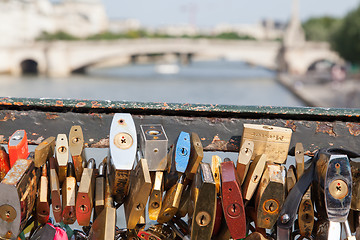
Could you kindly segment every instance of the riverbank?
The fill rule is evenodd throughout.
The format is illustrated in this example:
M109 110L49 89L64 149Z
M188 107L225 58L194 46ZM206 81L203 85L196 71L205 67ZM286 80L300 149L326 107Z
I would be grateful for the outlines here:
M310 76L291 76L287 74L279 74L277 78L280 84L281 84L307 105L311 107L321 107L344 108L360 108L360 84L359 80L352 79L348 79L341 83L336 83L329 81L320 82Z

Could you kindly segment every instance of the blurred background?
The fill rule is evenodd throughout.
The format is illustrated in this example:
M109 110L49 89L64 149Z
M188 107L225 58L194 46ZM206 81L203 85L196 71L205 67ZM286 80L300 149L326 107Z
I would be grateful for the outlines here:
M206 0L176 1L172 0L133 1L96 0L0 0L0 96L47 98L67 98L105 100L120 100L150 102L167 102L240 105L305 106L352 108L360 108L360 40L360 9L358 0L337 1L333 0L282 0L266 1L260 0L246 1L226 0L222 1Z

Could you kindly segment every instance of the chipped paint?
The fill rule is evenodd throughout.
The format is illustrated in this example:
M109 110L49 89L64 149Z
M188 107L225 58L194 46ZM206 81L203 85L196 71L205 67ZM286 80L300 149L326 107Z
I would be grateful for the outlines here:
M46 118L50 120L57 119L55 118L59 118L58 114L54 114L46 113Z
M10 120L14 121L16 118L14 114L15 113L10 112L12 113L6 113L3 119L0 120L1 121L6 121Z
M345 125L348 127L349 131L349 132L351 135L356 136L360 135L360 123L349 123L349 122Z
M287 120L285 126L286 127L291 128L293 132L296 132L296 126L294 121L292 120Z
M92 144L91 145L92 148L108 148L109 146L109 138L104 138L97 142Z
M316 133L320 133L318 132L329 134L327 135L334 136L335 138L336 134L337 133L335 133L333 124L328 122L317 122Z

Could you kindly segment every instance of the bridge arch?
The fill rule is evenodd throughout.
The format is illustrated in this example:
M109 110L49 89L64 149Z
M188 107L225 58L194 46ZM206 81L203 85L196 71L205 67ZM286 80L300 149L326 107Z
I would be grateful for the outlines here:
M307 66L307 72L316 71L326 71L328 70L338 62L331 59L327 59L321 58L323 59L318 59L313 62Z
M21 74L23 75L28 74L38 74L39 72L38 66L38 62L36 60L32 59L26 59L22 61L21 60L20 66L21 70Z

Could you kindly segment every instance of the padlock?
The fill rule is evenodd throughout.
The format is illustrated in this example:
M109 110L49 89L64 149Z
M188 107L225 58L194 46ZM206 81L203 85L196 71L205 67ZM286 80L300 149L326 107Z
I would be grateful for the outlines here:
M58 173L59 181L60 185L62 185L66 178L67 174L67 164L69 160L69 147L68 140L66 134L57 134L55 154L56 158L59 168Z
M246 140L254 141L254 151L252 155L253 161L257 155L267 154L267 161L272 162L279 163L283 163L286 161L288 153L292 132L292 130L288 128L284 128L280 127L264 125L248 124L244 124L244 127L241 144L242 146Z
M168 152L167 157L168 164L165 172L164 173L164 190L167 191L174 185L175 185L178 179L179 175L177 171L176 170L176 165L174 156L175 146L176 145L171 145L169 148Z
M139 221L139 220L145 209L146 205L151 189L151 179L148 168L147 161L146 159L140 159L131 175L131 183L130 188L131 190L125 200L124 205L125 213L125 217L128 229L134 229Z
M186 216L188 214L190 201L191 186L189 184L188 186L184 186L185 190L183 190L178 210L176 214L177 217L182 218Z
M175 159L176 171L179 173L184 174L189 164L189 160L190 156L191 148L190 134L186 132L181 132L178 137L174 151L174 155L173 158ZM199 150L197 154L201 154L200 151L201 146L199 145L200 146L196 146L196 150ZM194 137L194 144L198 143ZM194 157L195 161L197 158L195 159Z
M348 221L346 219L346 221L342 223L343 227L344 231L345 229L345 233L346 237L345 240L356 240L356 238L357 237L353 236L352 235Z
M92 157L88 162L86 168L84 168L81 179L77 195L76 202L76 215L77 221L80 226L89 226L93 207L94 207L93 203L95 187L95 177L94 170L96 167L95 161Z
M7 173L10 169L9 155L7 153L4 147L2 146L0 146L0 183L4 177L5 177Z
M105 195L106 168L106 164L105 162L101 162L99 166L99 173L95 180L95 194L94 221L100 213L101 213L104 208L105 200Z
M152 190L150 195L148 208L149 218L152 220L157 220L161 207L162 203L163 187L163 174L165 174L161 171L155 171L157 172L153 172L154 177Z
M247 140L245 140L241 146L239 153L238 159L236 167L237 175L238 173L239 181L240 185L242 185L246 177L250 163L251 158L253 154L254 149L254 145L253 141Z
M211 166L211 170L213 175L216 187L216 191L218 195L219 197L220 195L220 187L221 183L220 176L220 168L221 158L219 156L215 155L213 155L212 158Z
M53 240L55 237L56 233L56 229L50 225L48 224L46 224L38 228L30 238L30 240Z
M311 235L313 230L314 224L314 209L311 196L311 186L310 186L302 198L301 202L300 202L298 214L298 219L299 231L301 236L309 238ZM302 144L301 143L297 143L295 149L295 154L297 179L300 179L304 172L304 149Z
M180 230L178 226L177 226L171 221L170 221L167 223L176 234L177 236L178 237L183 240L190 240L190 236L188 235L187 235Z
M258 155L250 165L248 173L242 186L242 192L244 199L249 201L252 197L254 194L262 176L264 171L267 160L267 155L263 154L262 155Z
M184 184L185 186L189 184L189 182L193 180L194 177L197 172L199 165L202 160L204 156L203 151L203 147L201 141L197 133L192 132L190 136L190 155L187 167L185 171L186 178Z
M137 144L137 138L135 125L133 119L131 115L126 113L116 113L113 118L110 130L110 135L109 140L111 157L108 160L107 169L108 173L111 192L114 197L114 199L117 203L122 204L125 197L128 193L129 189L130 177L131 169L133 168L134 162L136 158Z
M296 172L295 167L292 165L291 164L287 172L286 177L286 193L289 193L296 183L297 179L295 174Z
M77 181L75 177L75 171L74 166L72 162L68 162L67 167L67 176L62 186L62 201L63 207L62 218L64 223L67 224L73 224L76 220L76 205L77 185Z
M81 126L77 125L76 126L72 126L69 133L69 148L72 158L75 170L75 174L77 182L80 182L82 174L84 167L84 158L85 160L84 153L84 138Z
M62 207L61 200L60 185L58 177L58 169L57 162L54 157L50 157L49 160L49 169L50 167L49 175L50 183L51 201L53 213L56 222L58 222L58 223L62 221Z
M197 182L198 193L197 198L195 202L195 206L194 213L192 216L191 233L191 239L211 239L213 231L215 219L216 197L217 197L216 190L215 182L213 178L210 165L207 163L200 163L198 171L199 178L200 182Z
M222 202L220 197L218 196L216 200L215 217L214 226L212 236L213 237L217 235L219 233L223 217Z
M333 151L331 150L324 150L319 152L319 159L316 164L315 174L316 178L316 182L314 191L315 195L315 201L316 207L319 211L320 216L332 222L344 222L347 218L350 209L352 190L352 181L351 170L348 157ZM320 209L326 209L325 213L321 212Z
M266 240L268 239L261 234L262 233L256 232L252 232L251 234L247 236L244 240Z
M267 163L265 170L258 187L255 200L255 205L257 217L256 223L256 227L261 228L271 229L274 225L277 219L285 199L285 182L286 172L284 166L276 164Z
M43 164L42 170L42 174L40 178L40 182L37 200L37 205L36 210L37 216L37 220L40 224L44 224L48 222L49 218L50 211L49 200L49 192L48 188L49 184L48 185L47 170L47 165Z
M18 159L14 164L0 184L0 209L0 238L9 239L16 239L18 235L22 232L32 212L36 198L37 189L39 178L39 171L35 170L34 162L31 160Z
M25 159L28 157L29 153L28 149L27 136L25 130L17 130L9 139L8 146L10 165L10 167L12 167L18 159Z
M53 156L55 147L55 137L49 137L39 144L35 149L35 160L34 158L35 167L39 168L47 162L48 158Z
M162 205L157 221L160 223L164 223L170 221L177 212L178 210L184 185L183 184L185 175L181 175L176 184L171 187L166 193L164 197Z
M116 209L114 206L113 199L111 195L111 192L108 180L108 178L106 178L105 185L105 205L103 210L98 216L95 220L90 230L89 236L88 240L102 240L115 239L116 217Z
M246 219L244 207L243 200L239 183L234 164L232 161L225 161L227 162L222 162L220 166L221 182L222 205L225 218L228 227L231 235L235 239L244 238L246 235Z
M150 124L146 125L140 125L140 146L143 157L148 161L149 171L165 171L167 164L167 159L168 139L166 134L161 124Z
M176 235L174 231L168 226L163 224L160 224L155 221L150 221L150 222L139 230L137 235L140 239L147 240L160 240L175 239Z

